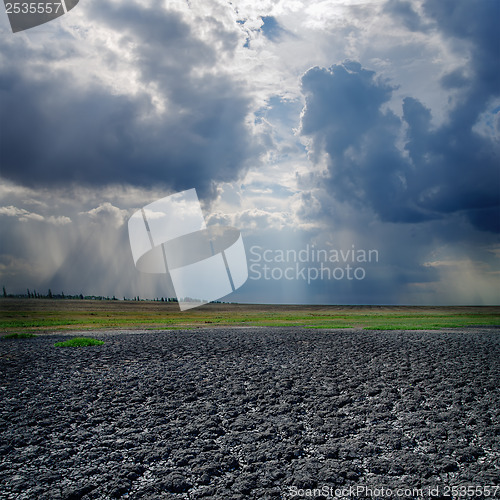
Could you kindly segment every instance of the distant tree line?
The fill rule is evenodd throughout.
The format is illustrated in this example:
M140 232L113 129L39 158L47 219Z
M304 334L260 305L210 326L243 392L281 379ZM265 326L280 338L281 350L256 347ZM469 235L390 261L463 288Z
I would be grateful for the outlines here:
M148 299L139 298L141 297L137 296L130 299L126 297L122 297L124 301L145 301L162 302L166 302L168 303L173 302L177 303L179 299L175 298L163 297L160 298Z
M114 301L118 300L114 294L112 297L106 296L76 294L77 295L65 294L64 292L58 293L53 293L50 288L48 290L46 294L40 292L35 289L30 290L29 287L24 294L14 294L8 293L5 286L3 286L2 295L3 298L8 298L53 299L62 299L85 300L107 300ZM145 300L159 302L178 302L177 298L164 297L152 299L142 299L138 296L131 298L123 297L123 301L143 301Z

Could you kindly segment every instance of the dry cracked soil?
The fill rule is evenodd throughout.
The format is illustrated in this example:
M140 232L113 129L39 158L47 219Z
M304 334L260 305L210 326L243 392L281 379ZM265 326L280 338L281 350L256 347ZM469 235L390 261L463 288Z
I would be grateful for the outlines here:
M405 491L408 499L433 491L433 498L451 498L451 486L459 497L466 486L475 488L473 498L500 498L500 489L482 489L500 485L500 329L489 328L431 331L308 330L299 328L229 328L146 332L86 332L88 336L105 340L102 346L79 348L56 348L53 344L70 336L61 334L40 335L36 338L0 341L0 499L152 499L171 498L200 499L332 498L343 491L346 498L374 497L373 488Z

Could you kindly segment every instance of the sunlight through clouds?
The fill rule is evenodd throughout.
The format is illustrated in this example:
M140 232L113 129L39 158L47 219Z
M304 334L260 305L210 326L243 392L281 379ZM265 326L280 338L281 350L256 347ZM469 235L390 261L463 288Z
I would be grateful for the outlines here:
M10 291L36 286L123 296L161 296L164 283L135 275L126 243L126 219L139 208L175 192L196 187L207 220L226 220L240 229L249 242L272 248L312 244L377 247L381 258L369 279L354 286L314 284L291 294L305 302L351 300L438 304L460 301L482 304L498 302L498 258L483 249L495 247L499 230L499 86L497 18L500 4L494 0L372 0L305 1L143 0L85 1L54 22L13 35L4 14L0 26L0 229L2 233L0 277ZM281 300L258 281L236 292L234 300ZM464 284L460 273L468 275L471 293L454 294L446 290ZM436 248L447 249L435 259ZM46 271L32 273L33 265Z

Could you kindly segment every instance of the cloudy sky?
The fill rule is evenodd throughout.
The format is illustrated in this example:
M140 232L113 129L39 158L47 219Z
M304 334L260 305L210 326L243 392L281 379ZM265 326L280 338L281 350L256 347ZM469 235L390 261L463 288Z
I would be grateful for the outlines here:
M498 0L202 0L83 0L66 15L33 29L13 34L4 9L0 16L0 284L11 293L23 293L26 289L71 294L155 297L172 295L167 276L142 274L135 269L128 240L127 221L135 211L161 197L196 187L208 223L234 226L242 231L251 278L226 301L337 304L498 304L500 300L500 47ZM311 249L324 251L321 255L348 257L337 262L317 262ZM314 277L321 264L336 274ZM301 261L289 259L303 250ZM371 261L361 256L374 249ZM289 250L287 262L280 257Z

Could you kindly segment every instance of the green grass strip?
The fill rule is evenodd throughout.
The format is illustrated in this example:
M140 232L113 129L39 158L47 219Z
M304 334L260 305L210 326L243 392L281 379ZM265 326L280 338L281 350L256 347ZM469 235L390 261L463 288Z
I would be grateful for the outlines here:
M144 301L94 301L21 299L17 300L1 299L0 304L0 333L13 333L23 330L27 333L50 332L73 330L86 331L100 329L185 329L226 326L296 327L320 329L355 328L363 329L400 330L455 328L477 326L500 326L500 306L473 307L387 306L291 306L228 304L213 304L181 312L176 304Z
M1 337L2 339L3 340L8 339L12 339L31 338L36 337L36 335L35 334L27 333L10 333L12 334L8 334Z
M54 344L57 347L83 347L88 346L103 345L104 341L99 340L87 337L75 337L75 338L62 342L58 342Z

